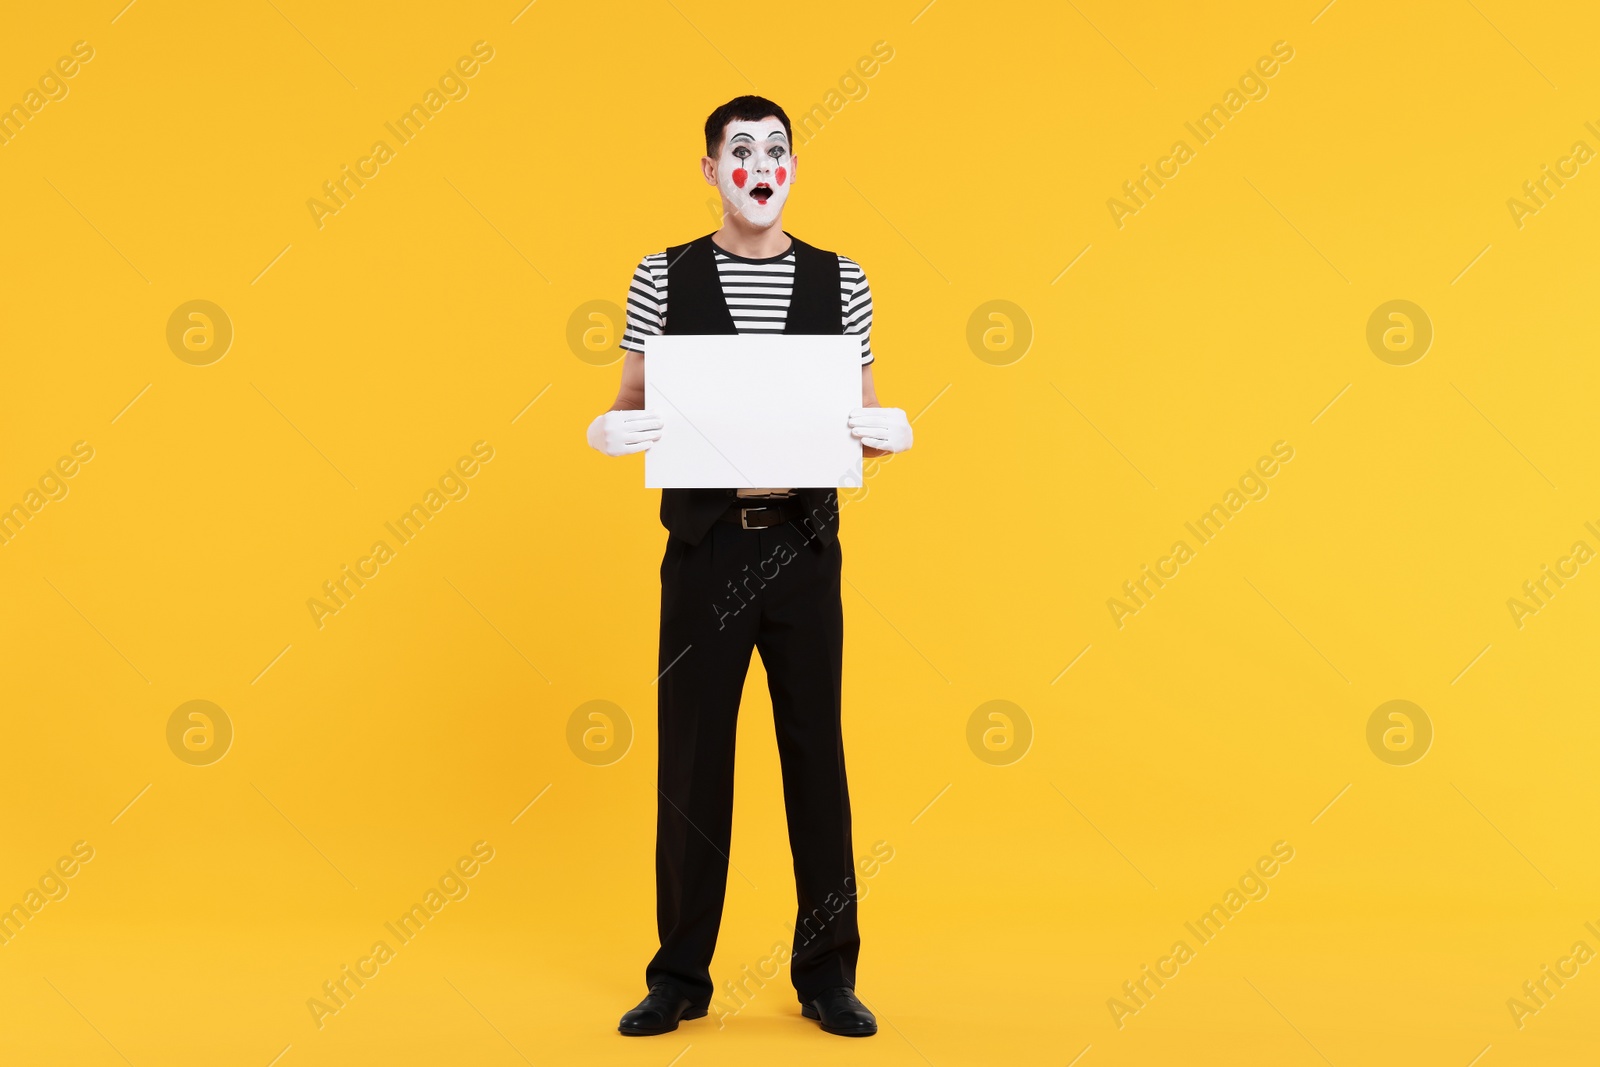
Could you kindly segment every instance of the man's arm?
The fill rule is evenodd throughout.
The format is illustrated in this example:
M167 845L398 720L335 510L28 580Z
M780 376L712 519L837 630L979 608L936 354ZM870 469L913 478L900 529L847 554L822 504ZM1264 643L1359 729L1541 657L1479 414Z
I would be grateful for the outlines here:
M624 362L617 396L609 409L594 418L586 434L589 445L608 456L621 456L645 450L660 438L663 423L654 413L645 409L645 387L644 358L641 340L643 335L660 334L665 310L652 264L657 260L664 262L664 255L644 257L637 266L630 283L624 327ZM629 343L641 345L640 349L628 347Z
M625 349L624 365L618 394L611 408L594 419L587 432L588 443L597 450L611 456L627 455L647 449L660 438L663 423L654 413L643 410L645 396L644 381L643 353Z
M872 364L867 364L862 367L862 407L880 407L875 388ZM863 458L871 458L892 454L887 451L863 445Z
M897 408L880 407L874 382L870 341L873 314L871 292L865 273L857 263L840 255L841 274L847 272L855 277L853 286L841 294L845 334L860 337L863 357L868 361L862 365L862 406L850 412L848 423L852 435L861 440L863 458L874 458L904 451L912 446L912 431L904 412Z
M644 407L645 393L644 352L624 349L625 355L618 394L615 401L609 410L638 410Z
M877 457L905 451L912 446L913 434L906 415L902 409L880 407L878 403L870 363L862 368L863 406L852 411L848 420L852 435L861 439L863 458Z

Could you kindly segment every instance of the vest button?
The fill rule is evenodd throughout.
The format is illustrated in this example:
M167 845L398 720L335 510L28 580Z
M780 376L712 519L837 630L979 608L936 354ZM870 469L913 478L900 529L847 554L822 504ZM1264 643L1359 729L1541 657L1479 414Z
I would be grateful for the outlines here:
M726 489L724 493L728 496L735 496L735 489Z

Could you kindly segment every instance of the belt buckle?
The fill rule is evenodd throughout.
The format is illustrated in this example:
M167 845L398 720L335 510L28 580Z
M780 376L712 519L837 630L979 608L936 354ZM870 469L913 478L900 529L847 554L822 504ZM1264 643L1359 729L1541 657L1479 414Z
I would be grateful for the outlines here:
M754 526L750 526L747 521L747 516L750 511L761 511L768 510L767 506L755 506L753 507L740 507L740 522L741 528L748 530L753 529L761 529L766 527Z

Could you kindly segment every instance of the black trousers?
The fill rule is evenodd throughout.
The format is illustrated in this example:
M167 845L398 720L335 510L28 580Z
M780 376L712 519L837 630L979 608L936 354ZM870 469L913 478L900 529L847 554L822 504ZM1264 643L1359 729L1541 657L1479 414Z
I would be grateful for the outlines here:
M842 610L840 587L842 554L837 540L825 548L794 523L749 530L720 520L697 546L670 536L660 570L662 591L658 694L657 920L660 948L646 968L646 983L672 982L696 1005L707 1005L715 992L709 971L724 905L733 801L737 712L752 650L758 649L770 683L798 905L790 975L802 1002L831 986L854 986L859 942L850 809L841 731Z

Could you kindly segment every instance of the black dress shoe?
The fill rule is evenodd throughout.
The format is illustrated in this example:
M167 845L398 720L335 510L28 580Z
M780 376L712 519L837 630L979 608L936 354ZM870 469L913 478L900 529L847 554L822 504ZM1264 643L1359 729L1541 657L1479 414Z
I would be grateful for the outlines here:
M687 997L669 985L662 984L651 988L650 992L637 1006L623 1015L617 1029L626 1036L647 1036L676 1031L680 1020L697 1019L707 1015L707 1007L693 1005Z
M859 1000L850 987L837 987L825 990L802 1004L802 1017L819 1021L822 1030L835 1035L851 1037L861 1037L875 1035L878 1029L874 1015Z

